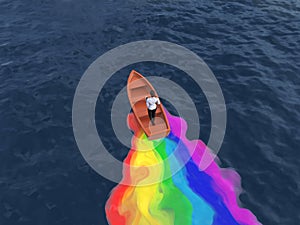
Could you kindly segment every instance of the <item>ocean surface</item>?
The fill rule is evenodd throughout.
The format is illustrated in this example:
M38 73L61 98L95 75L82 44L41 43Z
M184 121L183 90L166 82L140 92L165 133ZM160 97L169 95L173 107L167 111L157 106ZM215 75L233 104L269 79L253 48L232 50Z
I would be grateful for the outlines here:
M116 185L94 172L84 160L77 147L72 130L72 102L77 85L87 67L102 54L120 45L139 40L164 40L184 46L199 55L209 66L214 73L222 89L227 107L227 130L221 150L218 155L221 167L231 167L241 175L243 192L240 196L241 205L251 210L263 225L298 225L300 220L300 128L300 2L296 0L282 1L269 0L263 1L138 1L54 0L14 1L0 0L0 176L0 225L107 225L104 207L110 192ZM194 100L200 116L201 128L200 139L207 143L210 131L210 111L205 96L196 84L181 71L163 64L147 62L133 65L121 69L107 82L98 99L96 118L99 134L112 155L123 161L129 150L114 135L110 121L110 109L116 95L126 84L127 75L133 68L146 75L157 75L168 78L180 84ZM176 114L170 103L165 102L166 106L172 114Z

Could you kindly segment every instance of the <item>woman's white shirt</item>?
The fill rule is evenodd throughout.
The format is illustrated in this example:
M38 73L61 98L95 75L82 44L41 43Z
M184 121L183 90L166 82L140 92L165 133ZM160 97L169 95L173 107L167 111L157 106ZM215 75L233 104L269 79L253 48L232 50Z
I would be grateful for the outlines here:
M148 109L151 110L153 110L157 108L157 105L155 104L160 104L160 102L159 98L155 97L148 97L146 100L146 104Z

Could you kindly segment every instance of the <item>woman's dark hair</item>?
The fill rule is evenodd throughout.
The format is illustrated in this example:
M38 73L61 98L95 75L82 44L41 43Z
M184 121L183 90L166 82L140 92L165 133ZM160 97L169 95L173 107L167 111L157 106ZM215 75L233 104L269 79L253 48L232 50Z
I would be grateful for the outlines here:
M154 97L155 95L155 94L154 90L151 90L150 93L151 97Z

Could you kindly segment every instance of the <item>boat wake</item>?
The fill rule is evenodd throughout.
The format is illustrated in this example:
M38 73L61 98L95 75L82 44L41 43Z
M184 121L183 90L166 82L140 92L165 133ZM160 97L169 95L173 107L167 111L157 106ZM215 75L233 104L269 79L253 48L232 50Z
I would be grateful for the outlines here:
M112 225L197 225L226 225L230 224L251 225L255 225L260 224L255 216L247 209L240 207L238 203L238 197L240 193L240 177L234 170L220 168L214 161L205 169L200 168L200 162L205 157L212 156L209 150L203 142L199 140L195 141L190 141L184 136L187 128L186 122L182 118L173 116L166 111L170 125L171 131L169 135L162 139L151 141L148 140L146 135L142 132L133 114L129 114L128 119L128 124L135 134L132 140L132 147L123 163L131 166L129 167L124 167L123 176L123 181L113 189L105 207L108 222ZM129 183L132 185L125 185L121 183Z

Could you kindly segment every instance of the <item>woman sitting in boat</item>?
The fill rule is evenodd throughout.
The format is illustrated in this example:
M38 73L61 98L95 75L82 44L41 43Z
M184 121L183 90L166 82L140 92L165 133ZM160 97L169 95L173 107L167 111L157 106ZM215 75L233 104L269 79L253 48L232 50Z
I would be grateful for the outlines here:
M155 120L154 122L155 116L155 114L157 107L158 104L159 106L160 102L159 98L155 96L155 93L152 89L150 92L150 96L152 97L146 97L146 104L148 109L148 113L150 120L153 126L154 124L155 126Z

